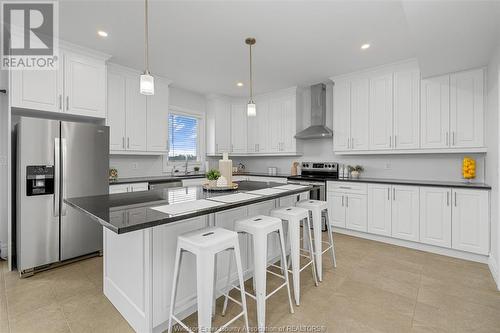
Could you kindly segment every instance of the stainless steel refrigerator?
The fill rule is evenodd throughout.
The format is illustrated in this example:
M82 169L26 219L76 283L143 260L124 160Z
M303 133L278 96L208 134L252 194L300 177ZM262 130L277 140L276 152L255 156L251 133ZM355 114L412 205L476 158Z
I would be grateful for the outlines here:
M102 229L98 224L80 212L67 206L63 201L64 198L105 194L109 192L108 178L109 160L109 127L90 124L22 117L16 127L17 134L16 225L16 258L18 270L22 276L34 273L37 269L49 267L63 261L102 251Z

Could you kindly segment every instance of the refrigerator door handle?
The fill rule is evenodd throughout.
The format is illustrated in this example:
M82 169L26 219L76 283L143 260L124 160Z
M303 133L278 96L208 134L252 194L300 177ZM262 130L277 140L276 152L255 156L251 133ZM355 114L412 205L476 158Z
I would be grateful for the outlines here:
M67 149L66 140L65 138L61 138L61 144L62 166L62 184L61 205L61 215L64 216L66 215L66 205L63 201L66 197L66 184L68 180L66 176L67 174L66 170L67 168Z
M58 218L59 214L60 191L60 142L59 138L55 138L54 141L54 189L53 212L53 216Z

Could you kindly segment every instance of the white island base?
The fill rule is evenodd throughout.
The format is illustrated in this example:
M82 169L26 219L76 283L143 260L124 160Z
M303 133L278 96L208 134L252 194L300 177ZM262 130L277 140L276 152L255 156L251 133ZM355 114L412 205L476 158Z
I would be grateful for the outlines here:
M167 329L176 244L178 235L193 230L213 225L233 230L235 220L259 214L267 215L271 209L281 206L292 206L297 199L297 195L267 201L173 223L122 234L118 234L104 227L104 262L103 277L104 293L136 332L161 332ZM183 258L180 272L176 308L179 318L183 318L196 311L196 269L194 256L186 254ZM226 284L229 253L220 253L217 257L217 290L223 290ZM251 276L252 260L246 235L240 235L240 242L243 268L246 279ZM267 257L270 261L277 260L280 254L277 237L271 239ZM140 219L148 208L137 208L137 215L131 213L128 219ZM233 281L237 280L236 269L233 270ZM308 193L303 193L300 199L305 199ZM123 218L120 211L115 218Z

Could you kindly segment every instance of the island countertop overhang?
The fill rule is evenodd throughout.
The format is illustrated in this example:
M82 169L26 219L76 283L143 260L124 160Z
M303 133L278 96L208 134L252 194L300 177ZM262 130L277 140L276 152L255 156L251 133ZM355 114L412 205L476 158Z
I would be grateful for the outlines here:
M193 202L204 199L215 200L219 196L241 193L283 186L283 184L271 182L242 181L238 182L239 186L238 190L229 192L204 191L201 185L164 189L157 191L148 191L81 197L64 199L65 203L81 212L115 233L121 234L171 223L176 223L196 217L266 201L273 200L310 191L314 187L304 185L297 189L281 190L275 194L265 195L256 195L252 199L230 203L224 203L215 207L206 208L195 210L182 214L174 215L157 211L152 207L184 202Z

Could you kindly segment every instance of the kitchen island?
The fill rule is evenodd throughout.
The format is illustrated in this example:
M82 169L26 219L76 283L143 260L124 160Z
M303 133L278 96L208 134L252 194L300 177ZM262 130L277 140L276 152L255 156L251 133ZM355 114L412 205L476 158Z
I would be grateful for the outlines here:
M233 229L235 220L258 214L268 214L271 209L281 206L291 206L298 200L307 198L312 186L286 185L270 182L241 181L238 190L229 192L206 191L200 186L193 186L164 189L160 191L148 191L65 199L69 206L81 211L103 226L103 253L104 257L103 280L104 294L137 332L160 332L167 329L174 260L177 236L183 233L209 226L215 226ZM181 318L196 311L196 277L194 256L187 255L183 260L177 295L176 310ZM222 290L226 284L229 253L222 253L217 256L217 271L216 290ZM246 278L250 277L252 261L247 235L240 235L240 243L243 268ZM279 258L279 249L277 240L272 239L268 251L268 260L273 261ZM231 274L236 281L236 269Z

